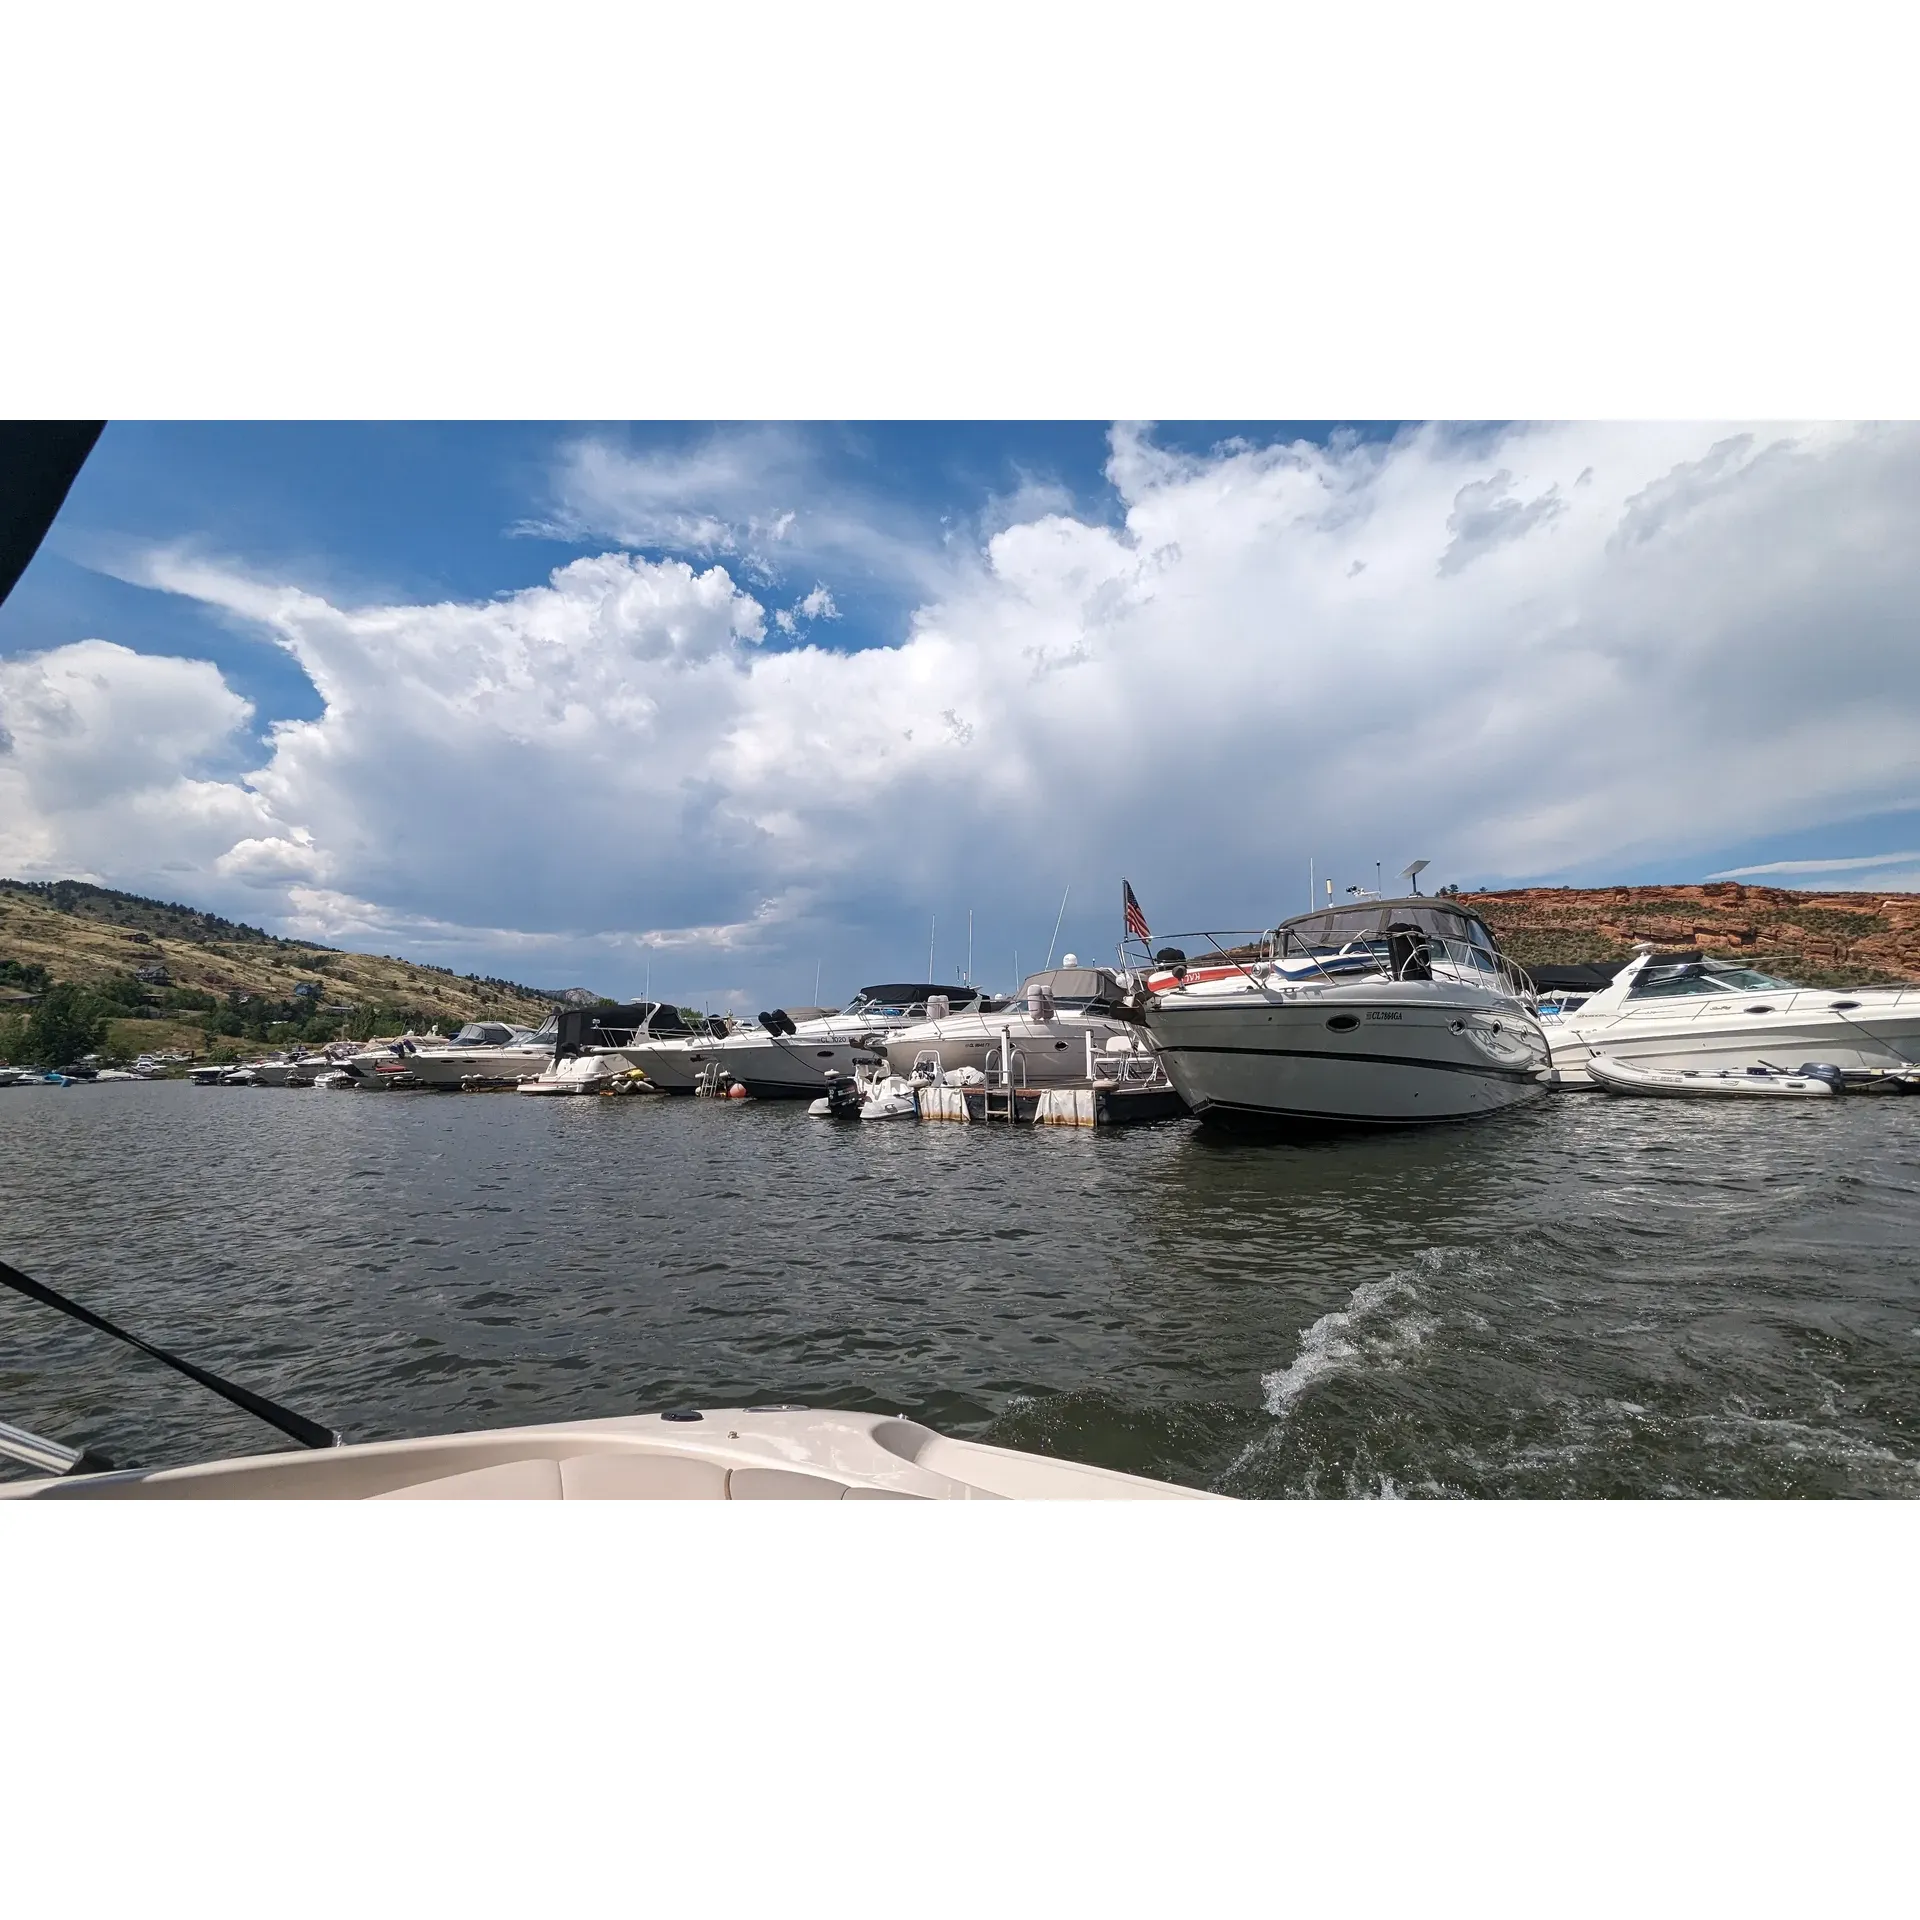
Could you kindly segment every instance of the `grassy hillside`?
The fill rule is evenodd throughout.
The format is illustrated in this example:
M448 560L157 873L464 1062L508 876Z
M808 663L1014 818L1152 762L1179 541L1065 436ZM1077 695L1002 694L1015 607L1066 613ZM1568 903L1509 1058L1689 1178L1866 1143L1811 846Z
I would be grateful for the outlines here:
M128 1017L114 1020L110 1044L117 1053L185 1043L194 1050L247 1050L243 1042L327 1038L342 1033L455 1024L483 1016L534 1025L552 1011L553 998L516 983L282 938L187 907L73 882L35 884L0 879L0 1009L49 981L74 983L117 999ZM159 972L134 986L138 974Z

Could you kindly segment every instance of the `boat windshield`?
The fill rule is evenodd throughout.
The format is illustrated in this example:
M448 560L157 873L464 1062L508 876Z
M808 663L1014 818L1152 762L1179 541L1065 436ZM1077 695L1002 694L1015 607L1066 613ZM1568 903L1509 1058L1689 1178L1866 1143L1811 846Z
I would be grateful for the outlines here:
M462 1027L448 1044L455 1047L501 1046L512 1043L513 1030L501 1023L486 1022L470 1022Z
M1721 995L1762 991L1795 991L1793 984L1752 969L1710 960L1699 960L1646 966L1635 978L1627 996L1633 999L1695 995Z
M927 999L936 995L946 996L952 1009L970 1005L976 997L976 991L966 986L923 983L888 983L866 986L859 990L843 1011L843 1016L862 1017L925 1017Z
M1388 930L1403 927L1443 939L1459 952L1472 949L1491 956L1496 950L1490 931L1476 915L1436 905L1430 899L1374 902L1299 916L1278 928L1278 946L1282 955L1336 952L1353 945L1364 947L1377 943L1383 953Z

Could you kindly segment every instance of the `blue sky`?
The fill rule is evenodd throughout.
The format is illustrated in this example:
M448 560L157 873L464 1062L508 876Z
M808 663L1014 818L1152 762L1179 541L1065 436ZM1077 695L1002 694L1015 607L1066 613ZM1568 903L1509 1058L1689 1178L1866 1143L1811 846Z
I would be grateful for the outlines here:
M1920 798L1911 769L1915 435L1904 429L1259 423L293 424L110 424L46 545L0 615L0 868L154 890L291 931L533 978L750 998L924 965L927 920L953 930L936 962L960 961L969 906L994 979L1041 958L1063 886L1075 894L1061 944L1109 951L1123 871L1159 925L1251 927L1304 905L1307 859L1343 886L1423 854L1461 883L1683 880L1791 861L1780 883L1869 887L1920 883Z

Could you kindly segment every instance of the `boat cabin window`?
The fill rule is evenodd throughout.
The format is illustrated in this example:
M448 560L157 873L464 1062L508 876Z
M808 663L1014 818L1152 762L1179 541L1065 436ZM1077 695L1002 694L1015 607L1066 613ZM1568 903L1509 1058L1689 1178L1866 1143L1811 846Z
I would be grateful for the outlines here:
M1628 997L1634 999L1741 994L1757 991L1794 991L1791 984L1758 971L1711 960L1702 960L1647 966L1633 980Z

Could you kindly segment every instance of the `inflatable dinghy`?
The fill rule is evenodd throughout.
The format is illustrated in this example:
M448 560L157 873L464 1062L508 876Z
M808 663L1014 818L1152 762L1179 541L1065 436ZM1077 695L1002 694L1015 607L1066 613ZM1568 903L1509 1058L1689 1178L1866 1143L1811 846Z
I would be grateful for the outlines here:
M1666 1097L1795 1098L1830 1098L1841 1090L1841 1074L1835 1067L1810 1063L1793 1072L1772 1066L1717 1070L1656 1068L1637 1065L1596 1052L1587 1061L1587 1070L1593 1080L1612 1094Z

